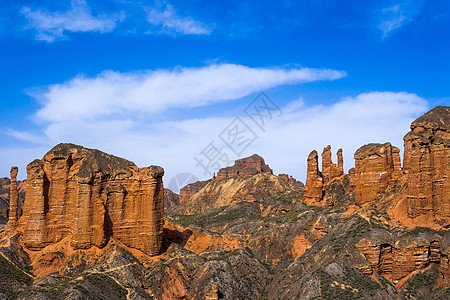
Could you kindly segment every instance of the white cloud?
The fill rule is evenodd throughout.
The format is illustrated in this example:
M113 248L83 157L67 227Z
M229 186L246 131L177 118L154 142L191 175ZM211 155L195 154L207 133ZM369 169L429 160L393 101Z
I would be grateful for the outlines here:
M263 156L276 173L288 173L299 179L304 181L306 174L306 159L311 150L316 149L320 154L324 146L331 144L334 156L338 148L344 148L344 166L346 171L354 165L353 153L362 145L373 142L383 143L389 141L402 150L403 146L402 138L409 130L409 126L412 121L427 110L427 101L415 94L400 92L371 92L352 97L343 98L330 105L309 105L302 99L290 103L282 108L283 114L267 122L266 131L262 132L243 112L238 114L260 137L248 147L242 156L246 156L257 153ZM130 112L119 118L113 116L110 120L66 118L55 122L51 121L45 131L49 146L62 142L70 142L97 149L132 160L139 166L154 164L163 166L166 171L165 179L166 184L178 173L189 172L200 178L207 178L202 169L196 165L194 158L212 141L233 160L238 159L221 141L218 135L234 119L230 117L211 117L207 115L201 118L167 121L154 121L151 117L147 119L134 118L134 113ZM23 160L28 162L41 156L27 151L28 157ZM38 153L42 152L40 147Z
M70 10L63 12L51 12L40 10L33 10L28 7L22 7L21 12L28 20L28 28L36 30L36 39L51 42L66 37L66 32L97 32L104 33L114 31L116 24L116 22L124 18L123 14L105 15L106 14L95 16L92 15L89 7L84 0L72 0Z
M414 19L420 11L423 5L423 1L404 0L402 1L395 1L395 4L388 7L383 8L379 17L378 29L383 32L383 39L387 37L391 32L405 25L414 20Z
M43 102L43 108L37 112L37 118L44 121L55 123L64 123L68 120L96 120L103 117L122 119L130 114L153 114L174 107L196 107L227 100L237 99L256 92L277 86L322 80L334 80L346 76L345 72L323 69L295 68L251 68L246 66L231 64L220 64L196 68L182 68L134 73L121 73L110 71L104 72L93 78L77 77L65 83L50 86L44 94L36 95Z
M148 15L147 19L149 23L158 28L160 33L175 35L177 34L192 35L209 35L212 31L212 27L207 25L188 17L182 17L178 16L174 9L172 5L166 4L164 9L154 8L149 9Z

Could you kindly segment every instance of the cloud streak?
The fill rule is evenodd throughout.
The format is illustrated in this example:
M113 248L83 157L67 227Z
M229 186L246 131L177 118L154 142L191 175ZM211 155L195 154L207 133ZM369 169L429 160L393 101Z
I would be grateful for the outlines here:
M96 16L93 16L89 7L84 0L71 0L71 9L64 12L50 12L42 10L33 10L29 7L22 7L21 14L28 20L28 24L26 28L35 30L36 32L35 39L46 41L51 43L56 40L66 38L68 32L94 32L105 33L113 31L116 26L116 22L124 18L124 14L114 14L108 15L104 14Z
M149 8L147 19L149 23L156 27L159 33L163 34L176 35L180 34L187 35L209 35L212 31L211 25L209 26L193 19L190 17L180 17L175 11L174 7L170 4L166 4L165 8L161 9L157 8ZM149 31L153 33L153 30Z
M36 116L39 120L56 123L72 120L92 120L106 117L123 119L129 114L151 115L174 107L197 107L223 101L238 99L256 92L282 85L295 84L314 81L334 80L346 76L346 72L324 69L296 68L251 68L246 66L233 64L216 64L198 68L177 68L169 70L146 71L131 73L122 73L110 71L104 72L93 78L79 76L65 83L48 86L46 93L35 95L43 103L43 107L37 112Z
M414 20L422 8L423 2L422 0L417 1L407 0L397 2L396 0L395 4L381 9L381 13L379 14L379 18L378 29L382 31L383 34L382 37L384 39L394 31L409 23Z

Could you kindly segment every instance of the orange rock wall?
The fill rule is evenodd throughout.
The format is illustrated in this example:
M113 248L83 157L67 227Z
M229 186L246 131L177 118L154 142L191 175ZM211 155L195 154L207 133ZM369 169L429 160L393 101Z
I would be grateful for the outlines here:
M413 272L423 270L432 264L434 264L439 268L441 275L438 281L440 286L447 286L450 282L448 279L450 277L448 256L441 252L441 246L439 241L435 240L430 241L420 240L395 241L388 243L373 242L369 240L363 239L356 246L371 264L371 268L361 268L362 272L370 275L374 271L384 276L395 284L403 282L400 281L413 273Z
M407 173L408 183L407 195L408 207L408 216L412 218L430 213L434 215L450 216L450 119L450 107L441 107L435 108L416 120L411 125L411 131L404 138L404 169Z
M352 179L352 183L355 188L355 201L358 206L368 202L373 201L380 197L386 190L389 184L399 177L401 174L401 165L399 153L399 149L393 146L389 143L383 144L369 144L361 147L356 151L354 156L355 160L355 173Z
M61 240L71 234L72 244L75 249L85 249L94 246L103 247L112 235L127 246L138 249L148 254L157 254L161 248L163 225L163 186L162 181L163 169L155 166L144 168L138 168L131 162L94 150L68 144L60 144L47 153L42 160L35 160L27 166L28 187L20 225L25 246L32 249L39 249Z

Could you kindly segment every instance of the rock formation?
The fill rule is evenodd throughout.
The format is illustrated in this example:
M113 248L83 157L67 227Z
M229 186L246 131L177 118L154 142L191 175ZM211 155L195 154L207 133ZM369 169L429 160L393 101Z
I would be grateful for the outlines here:
M395 284L402 283L401 280L405 279L414 272L426 269L429 265L434 265L438 268L441 275L438 281L438 285L448 286L450 274L448 257L446 251L446 246L442 250L441 237L437 235L425 234L413 237L406 235L395 239L388 233L384 233L382 238L378 237L373 239L362 238L356 245L356 246L370 263L372 266L363 266L359 267L360 271L371 276L373 272L377 272Z
M308 155L307 166L307 176L303 198L307 201L319 202L323 196L323 180L322 175L319 170L318 163L318 154L316 150L314 150Z
M17 180L16 180L18 172L18 168L14 166L14 167L11 168L10 174L11 178L10 189L10 198L9 219L6 230L7 234L11 234L16 229L18 222L18 202L19 198L17 186Z
M27 180L28 184L23 212L17 230L23 234L23 242L26 247L32 249L39 249L70 236L72 245L75 249L86 249L94 246L103 247L112 236L127 246L138 249L150 255L159 253L161 245L163 226L163 189L162 178L164 170L157 166L138 168L132 162L95 150L71 144L58 144L41 159L31 162L27 167Z
M261 173L274 174L271 168L267 165L262 157L254 153L252 156L236 160L233 166L223 168L218 171L217 175L213 180L220 180L233 177L239 177L252 176Z
M331 147L329 144L328 146L324 148L322 155L322 175L324 183L325 184L326 184L332 180L332 179L340 176L343 175L343 162L342 149L337 150L338 161L338 165L334 164L332 161L331 155L332 155L331 151Z
M9 177L0 178L0 223L4 220L6 225L8 219L9 214L11 181ZM25 198L26 180L20 181L21 180L16 180L17 189L18 193L18 201L17 214L20 219L22 210L22 206L24 198Z
M361 147L354 153L355 163L355 173L352 179L355 187L355 201L357 205L361 205L367 202L375 200L381 196L386 190L389 184L399 177L401 174L401 165L399 153L399 149L393 146L389 143L381 144L372 143Z
M331 146L329 145L324 148L322 155L322 172L319 171L318 154L316 150L314 150L309 154L307 162L307 177L304 196L303 197L304 201L311 203L314 202L320 202L324 195L324 186L329 183L334 179L344 175L343 168L343 162L342 149L337 150L338 161L338 165L334 164L331 157Z
M407 173L408 185L407 193L408 209L408 216L412 218L430 213L443 216L450 216L450 183L449 179L450 173L450 107L438 106L417 119L411 125L411 131L404 138L404 169Z
M279 178L290 184L298 184L303 185L299 180L298 182L295 178L294 179L292 175L286 174L279 174L278 177Z
M227 179L228 178L241 177L252 176L261 173L273 174L272 169L267 165L262 157L256 154L252 154L254 155L248 157L236 160L233 166L226 167L219 170L217 174L212 177L214 178L204 181L198 181L194 183L186 185L186 186L180 189L180 203L186 203L191 197L197 193L207 185L210 181ZM289 182L290 178L285 182Z

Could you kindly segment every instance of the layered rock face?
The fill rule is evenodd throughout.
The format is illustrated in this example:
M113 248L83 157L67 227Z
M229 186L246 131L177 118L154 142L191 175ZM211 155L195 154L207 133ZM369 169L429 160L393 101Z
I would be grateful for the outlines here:
M441 275L437 283L442 286L448 286L450 274L449 270L448 247L442 247L441 237L428 234L420 237L414 236L405 236L394 239L388 233L384 233L384 238L366 239L362 239L356 246L364 255L366 259L370 262L371 266L362 266L358 269L364 273L370 275L374 272L377 272L395 284L399 283L408 276L414 272L426 269L429 265L434 265L438 268Z
M213 180L220 180L233 177L239 177L252 176L261 173L273 174L272 169L267 165L262 157L254 153L252 156L236 160L233 166L223 168L218 171L217 176Z
M401 175L401 165L399 153L399 149L393 146L389 143L381 144L373 143L361 147L354 153L355 163L354 175L352 177L352 183L355 188L355 201L358 206L368 202L375 200L381 196L386 190L389 184L391 183Z
M412 218L430 213L442 216L450 216L450 183L449 179L450 173L450 107L438 106L417 119L411 125L411 130L404 138L404 169L407 173L408 185L407 193L408 209L408 216Z
M18 228L23 234L24 245L31 249L40 249L52 243L57 242L70 235L74 249L85 249L94 246L102 247L107 243L110 237L114 237L127 246L138 249L150 255L156 254L160 251L163 228L163 208L164 196L162 180L164 170L157 166L138 168L132 162L98 151L71 144L58 144L40 160L35 160L27 166L27 180L28 184L23 212Z
M343 162L342 149L337 150L338 161L338 165L332 162L331 154L331 146L329 145L324 148L322 155L322 172L319 171L318 154L316 150L313 150L309 155L307 161L307 177L303 199L308 202L317 202L321 201L324 195L324 186L329 183L334 179L343 175L344 175L343 168Z

